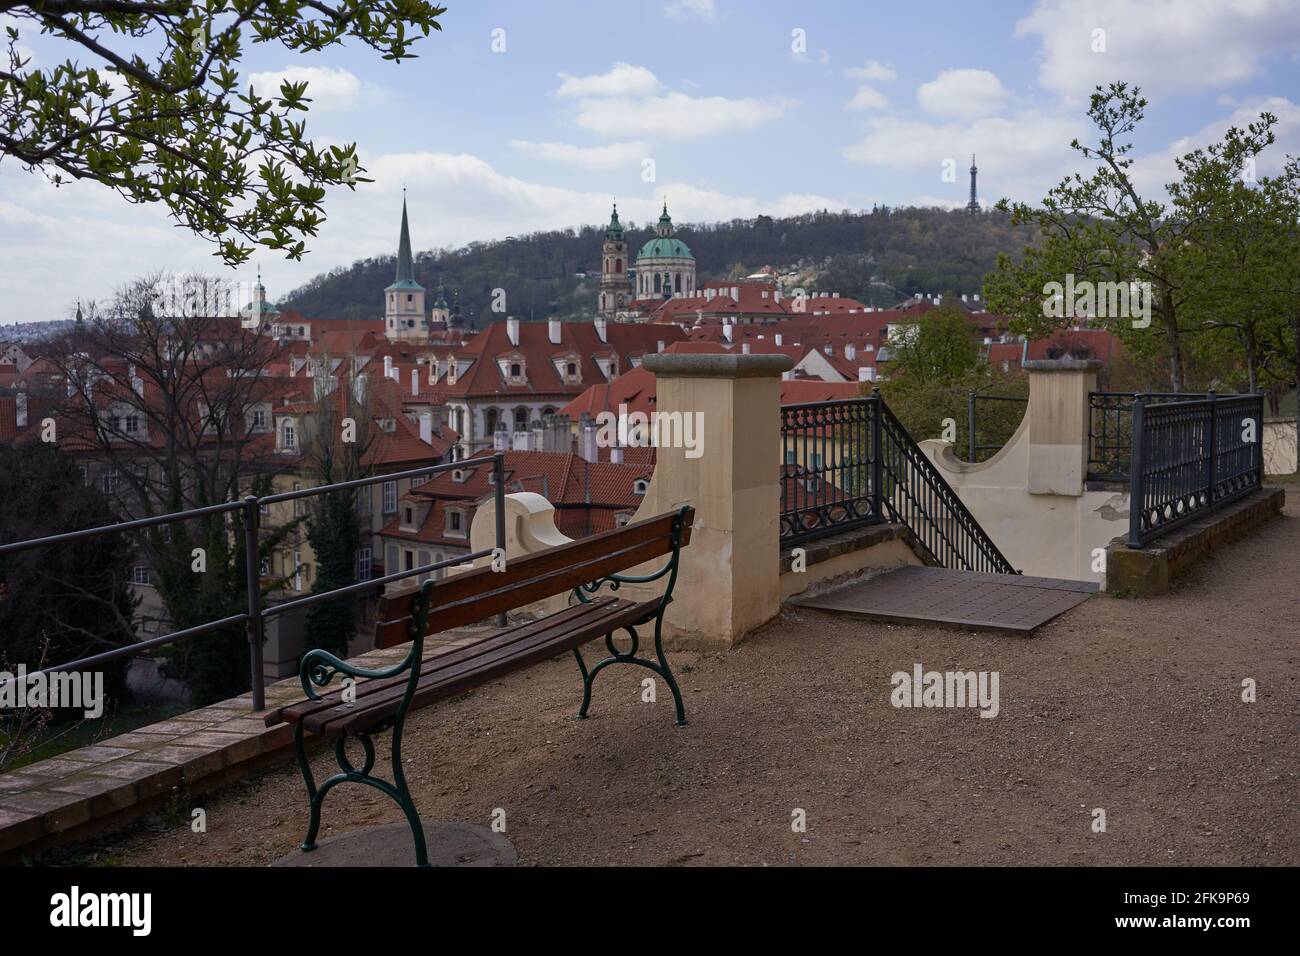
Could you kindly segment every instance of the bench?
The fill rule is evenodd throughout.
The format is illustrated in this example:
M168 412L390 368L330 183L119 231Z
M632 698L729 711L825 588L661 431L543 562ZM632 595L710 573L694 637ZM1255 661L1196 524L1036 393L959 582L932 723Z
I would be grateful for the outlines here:
M286 722L295 726L295 751L308 794L309 824L302 851L315 849L323 800L332 787L347 781L368 785L390 796L401 808L413 833L417 866L428 866L424 832L401 767L401 741L406 716L412 711L572 650L582 678L582 698L577 717L586 718L595 676L606 667L619 662L640 665L663 677L673 695L678 726L686 724L682 695L662 649L662 623L678 572L680 549L689 543L695 509L688 507L508 562L503 571L488 566L387 594L380 599L375 634L377 648L411 643L402 661L386 669L363 669L318 648L304 654L299 673L306 699L271 711L264 717L267 727ZM571 591L570 606L539 619L514 624L469 644L423 659L425 636L477 622ZM305 741L307 731L332 741L340 771L317 786L307 760ZM667 578L663 595L638 602L598 592L606 585L614 593L625 583L644 584ZM392 783L372 774L377 759L373 736L391 728ZM603 635L609 655L588 668L578 648ZM653 622L655 661L638 655L640 640L636 627ZM667 563L652 573L637 576L620 573L668 555ZM345 748L349 737L359 740L365 757L360 768L350 761ZM326 687L336 675L366 679L324 694L316 689ZM620 651L613 638L619 631L626 632L631 645Z

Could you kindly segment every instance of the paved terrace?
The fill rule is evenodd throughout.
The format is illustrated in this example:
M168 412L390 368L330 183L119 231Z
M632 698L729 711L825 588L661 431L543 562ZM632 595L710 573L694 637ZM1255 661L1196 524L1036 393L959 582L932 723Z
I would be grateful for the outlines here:
M1138 602L1096 596L1026 638L860 621L794 608L727 653L673 655L687 698L690 727L674 728L667 692L653 705L639 703L639 670L613 668L597 681L592 720L574 721L580 685L572 658L562 658L411 716L404 744L408 777L423 817L487 824L494 808L506 809L508 834L524 864L1115 864L1294 865L1300 861L1300 768L1295 735L1300 679L1295 557L1300 551L1300 508L1293 501L1284 516L1190 572L1168 596ZM133 865L264 865L295 850L306 820L302 780L287 762L207 796L176 799L176 811L53 857ZM976 711L893 709L889 675L919 662L928 669L1000 671L1001 713L983 720ZM392 802L355 786L330 795L322 836L399 820ZM207 809L208 833L191 833L189 810ZM807 810L807 833L790 831L793 808ZM1241 702L1241 681L1258 681L1258 702ZM1092 809L1106 809L1107 833L1092 833ZM318 752L318 775L333 769L331 757Z

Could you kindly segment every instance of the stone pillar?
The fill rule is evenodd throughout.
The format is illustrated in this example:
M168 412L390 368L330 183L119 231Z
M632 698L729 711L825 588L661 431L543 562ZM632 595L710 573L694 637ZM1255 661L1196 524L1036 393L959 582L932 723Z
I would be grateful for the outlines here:
M1096 389L1097 372L1102 364L1098 359L1031 360L1022 364L1029 377L1030 391L1027 411L1029 434L1028 490L1030 494L1080 496L1084 494L1089 450L1089 392Z
M685 549L672 604L664 621L671 646L716 649L730 647L780 611L779 487L781 374L794 366L785 355L702 354L647 354L642 365L656 375L656 413L692 422L698 447L658 447L654 476L636 518L659 514L689 503L697 510L691 545Z

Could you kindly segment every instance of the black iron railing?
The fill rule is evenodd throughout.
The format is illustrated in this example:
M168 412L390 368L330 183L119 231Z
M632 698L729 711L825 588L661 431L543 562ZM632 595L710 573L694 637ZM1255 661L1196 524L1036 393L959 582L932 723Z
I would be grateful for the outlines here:
M207 516L243 512L239 530L244 540L246 572L247 610L241 613L176 631L26 674L27 681L39 674L82 670L239 624L246 626L249 638L252 709L258 711L265 709L264 629L266 621L287 612L326 601L364 593L375 593L390 583L491 556L494 549L482 550L304 597L264 606L259 548L262 506L461 468L466 464L462 461L427 466L350 481L263 496L250 495L238 501L0 545L0 555L75 542L102 535L126 532ZM496 548L504 548L504 454L493 455Z
M1129 482L1132 439L1132 405L1136 395L1143 394L1147 401L1189 401L1206 399L1209 393L1115 392L1091 392L1089 396L1089 458L1086 478L1091 481Z
M868 524L892 521L908 526L919 545L939 566L995 573L1017 573L891 411L877 391L870 396L851 400L782 406L781 546L790 546Z
M1027 405L1028 397L988 395L971 391L968 395L968 420L967 462L982 461L998 451L1004 446L1011 436L1007 435L995 443L979 443L977 437L978 402L1009 402Z
M1211 394L1202 400L1164 402L1137 395L1131 406L1132 427L1129 546L1135 548L1168 531L1204 515L1260 487L1263 479L1262 436L1264 405L1263 393L1220 397Z

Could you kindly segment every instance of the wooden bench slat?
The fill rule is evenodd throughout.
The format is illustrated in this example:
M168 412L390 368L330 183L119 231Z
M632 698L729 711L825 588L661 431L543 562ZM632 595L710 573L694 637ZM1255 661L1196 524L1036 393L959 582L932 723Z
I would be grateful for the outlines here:
M415 709L552 657L626 625L642 620L657 608L658 601L635 603L621 600L598 606L585 617L541 629L524 639L485 654L464 657L421 679L411 703L411 709ZM330 712L310 715L303 721L306 728L328 737L361 732L396 714L405 689L387 688L366 701L364 710L341 705Z
M564 625L590 613L589 607L606 605L617 600L611 596L602 596L588 605L575 605L538 620L518 622L484 637L465 648L453 648L425 658L420 665L422 675L429 674L467 656L482 654L527 637L540 629ZM339 689L323 695L317 700L307 699L269 711L265 718L266 726L273 726L282 722L296 723L309 714L343 704L343 690ZM409 678L409 673L403 673L393 677L364 680L355 686L355 697L358 702L384 689L396 686L404 688Z
M672 549L671 533L678 515L668 513L525 557L511 560L503 572L484 567L438 581L432 589L426 633L433 633L476 622L561 593L619 571L624 571L668 554ZM418 589L417 585L384 595L379 622L376 627L376 647L392 647L409 639L409 621ZM681 529L683 547L690 539L690 515Z

